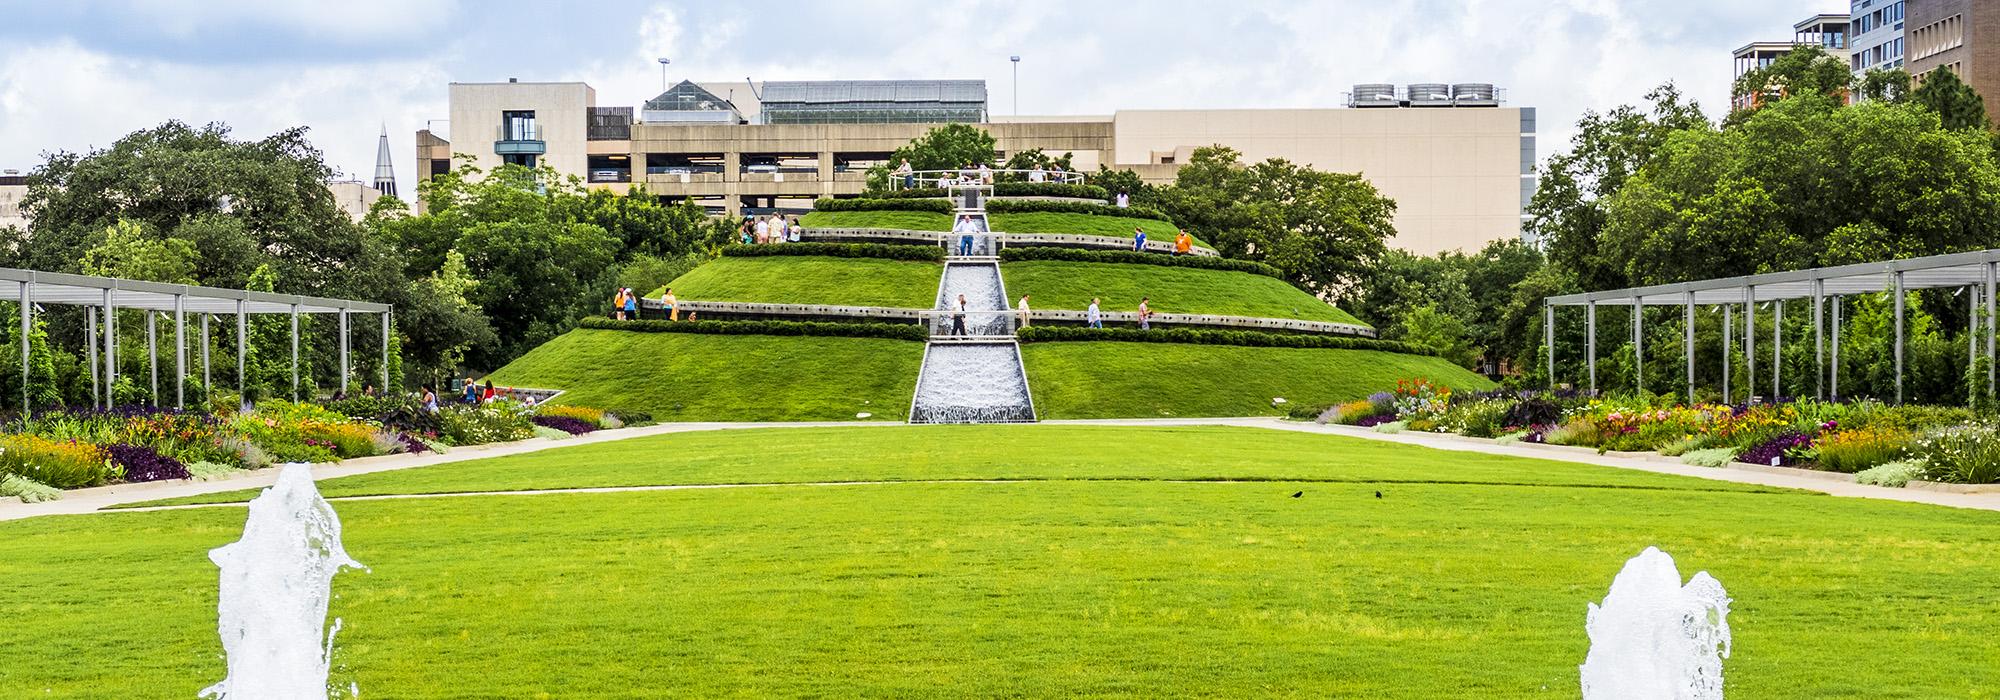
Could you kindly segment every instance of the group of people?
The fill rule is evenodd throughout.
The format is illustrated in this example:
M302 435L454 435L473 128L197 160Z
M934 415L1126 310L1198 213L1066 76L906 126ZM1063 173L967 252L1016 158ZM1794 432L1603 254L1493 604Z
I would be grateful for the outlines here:
M1192 254L1192 237L1184 229L1177 232L1170 255L1177 257ZM1135 227L1133 238L1133 244L1132 251L1137 252L1145 252L1148 236L1142 227Z
M992 185L995 181L995 171L986 163L966 164L954 174L940 177L938 187L975 184ZM1060 182L1071 172L1058 163L1045 168L1038 167L1027 171L1027 181L1033 183L1055 181ZM903 189L915 189L917 185L916 171L906 158L892 171L892 175L901 182ZM1120 193L1121 203L1125 195Z
M744 245L798 242L802 240L804 229L796 217L785 217L775 214L763 217L745 216L739 228L739 241Z
M613 295L612 304L614 309L613 316L616 320L639 320L640 297L630 287L622 287ZM662 308L665 312L669 321L680 321L678 298L671 287L665 287L659 300ZM696 321L696 314L690 313L688 321Z
M1094 297L1091 301L1086 312L1087 327L1100 329L1104 327L1100 304L1102 299ZM1153 315L1150 305L1150 297L1142 297L1137 308L1137 319L1139 323L1140 330L1150 330L1150 320ZM1021 313L1025 322L1027 314L1027 299L1025 295L1021 302Z
M497 400L517 398L512 388L496 388L490 379L482 384L478 382L471 376L467 376L464 381L462 394L457 397L461 403L475 405L492 403ZM436 414L440 409L440 399L432 386L424 385L421 389L421 402L424 411ZM538 403L536 396L523 394L518 399L523 405L532 407Z

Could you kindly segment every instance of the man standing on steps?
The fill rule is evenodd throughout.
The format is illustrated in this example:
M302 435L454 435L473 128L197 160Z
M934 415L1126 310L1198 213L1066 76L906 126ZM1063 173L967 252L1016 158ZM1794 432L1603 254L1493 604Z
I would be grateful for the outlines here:
M1149 305L1149 297L1143 297L1138 307L1138 314L1140 329L1145 331L1150 329L1149 318L1150 320L1151 312Z
M1133 252L1145 252L1146 240L1146 234L1142 227L1135 227L1134 235L1133 239L1134 241Z
M1031 295L1024 294L1019 301L1017 308L1019 319L1019 328L1027 328L1030 324L1030 308L1029 303Z
M957 296L955 311L952 317L952 327L951 336L967 336L966 319L967 301L965 295L961 294Z
M1088 327L1098 329L1103 328L1099 304L1100 300L1097 298L1093 298L1087 310L1087 315Z
M959 256L970 256L972 251L974 235L978 230L971 216L962 216L953 230L960 235Z

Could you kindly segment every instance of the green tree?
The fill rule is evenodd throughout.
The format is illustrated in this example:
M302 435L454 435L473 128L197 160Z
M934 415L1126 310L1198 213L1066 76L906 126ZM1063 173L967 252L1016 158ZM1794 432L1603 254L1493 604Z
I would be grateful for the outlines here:
M994 162L996 140L987 131L968 124L953 123L932 128L924 134L892 152L886 164L876 166L869 170L868 191L875 192L887 190L889 173L906 162L916 171L958 169L973 165Z
M194 284L196 250L190 242L171 238L161 239L148 236L140 223L121 220L105 229L100 240L83 254L80 267L85 274L178 284Z
M1153 206L1159 204L1158 188L1146 182L1135 172L1129 169L1113 170L1101 163L1098 172L1089 176L1088 181L1105 189L1109 194L1126 193L1132 204L1138 205Z
M1263 261L1280 268L1295 285L1316 294L1327 294L1362 277L1387 249L1386 240L1393 235L1394 203L1358 174L1321 172L1280 159L1270 159L1248 167L1239 165L1237 151L1219 146L1196 148L1188 164L1178 172L1175 184L1159 193L1160 202L1177 222L1217 248L1224 256Z
M1066 152L1060 157L1053 157L1040 148L1033 148L1013 152L1000 168L1004 170L1025 170L1061 168L1066 171L1073 171L1073 153ZM1005 181L1026 181L1026 174L1003 174L998 176Z
M1474 367L1480 354L1468 341L1464 322L1459 317L1440 311L1433 305L1425 304L1414 309L1400 324L1400 334L1405 341L1437 349L1441 357L1465 367Z
M1867 100L1900 103L1908 99L1912 88L1912 80L1910 74L1901 69L1869 69L1857 82L1856 91L1862 98Z
M617 269L613 265L619 243L595 224L541 221L478 223L463 233L456 248L464 254L468 269L480 282L469 295L485 312L499 338L496 344L473 348L469 359L478 366L495 367L570 329L579 317L600 311L611 295Z
M1974 129L1985 130L1991 128L1983 99L1971 86L1965 83L1948 68L1940 67L1925 75L1921 83L1911 94L1911 101L1922 106L1937 114L1946 129Z
M446 262L434 273L413 283L409 301L397 308L397 326L399 330L398 352L413 384L432 386L464 366L466 357L474 348L495 346L498 338L483 312L471 301L479 285L469 270L463 254L455 250L447 253Z
M1752 97L1750 111L1794 95L1815 95L1844 100L1852 82L1851 70L1845 60L1833 56L1817 45L1799 44L1791 51L1775 59L1768 65L1747 71L1736 79L1732 86L1732 98Z

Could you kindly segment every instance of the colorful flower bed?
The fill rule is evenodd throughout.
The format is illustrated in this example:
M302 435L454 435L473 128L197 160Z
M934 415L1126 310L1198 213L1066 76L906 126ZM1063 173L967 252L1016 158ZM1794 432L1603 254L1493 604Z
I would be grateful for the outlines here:
M1969 409L1927 406L1889 406L1876 402L1838 403L1804 400L1758 405L1680 404L1661 397L1596 397L1573 392L1525 392L1455 393L1420 380L1404 380L1392 391L1332 407L1319 416L1319 422L1362 426L1384 431L1411 430L1595 448L1601 451L1649 451L1681 457L1690 464L1721 464L1729 461L1851 473L1871 472L1870 483L1885 483L1880 474L1952 483L2000 483L2000 417L1975 414Z
M247 413L224 410L210 412L134 407L48 411L13 421L0 430L0 480L9 484L8 493L33 491L38 487L61 489L173 479L205 478L239 469L257 469L283 462L324 462L388 454L441 450L447 447L526 439L537 423L573 434L626 425L619 417L600 409L566 406L533 407L505 400L479 405L452 404L431 412L411 397L356 397L322 404L266 400ZM634 422L651 420L638 414Z

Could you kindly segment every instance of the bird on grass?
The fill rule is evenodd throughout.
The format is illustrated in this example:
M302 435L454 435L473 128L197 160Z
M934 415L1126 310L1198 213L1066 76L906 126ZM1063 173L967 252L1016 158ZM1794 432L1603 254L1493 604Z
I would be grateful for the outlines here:
M1379 490L1374 492L1375 498L1379 499L1383 498L1383 494Z
M1291 497L1296 498L1301 498L1303 494L1303 491L1299 491L1294 493Z

